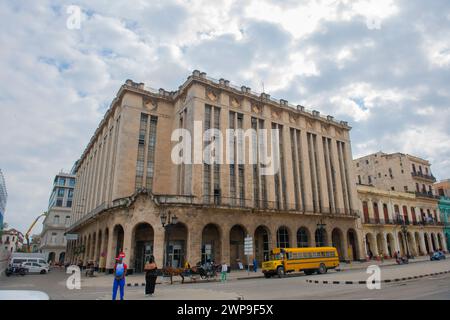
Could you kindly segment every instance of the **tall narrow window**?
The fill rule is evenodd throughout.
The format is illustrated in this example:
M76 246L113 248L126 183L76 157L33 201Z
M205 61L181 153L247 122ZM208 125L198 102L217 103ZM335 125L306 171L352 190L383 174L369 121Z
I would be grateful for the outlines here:
M238 144L237 142L238 148L238 178L239 180L238 185L240 206L245 206L245 184L244 175L245 177L244 168L244 164L241 164L244 156L244 144L243 137L241 134L238 138ZM243 114L237 114L237 129L243 129Z
M215 133L214 134L215 147L214 154L214 159L213 170L214 174L213 179L214 183L213 187L214 193L214 204L221 204L221 199L220 176L220 164L216 162L218 162L219 152L220 154L221 150L216 150L221 147L219 139L219 133L217 130L220 130L220 108L215 107L213 108L214 114L214 121L213 123L214 129L217 129Z
M211 165L205 162L203 166L204 167L203 178L204 182L203 184L204 188L203 192L204 196L204 201L207 203L211 202L210 201L211 187ZM204 129L206 133L211 127L211 122L212 108L209 104L205 106ZM204 141L204 147L206 147L210 142L210 138L208 132L206 135L206 141ZM210 160L209 163L211 163Z
M267 194L266 179L266 175L262 175L260 176L261 190L262 204L264 208L267 208L268 203L267 200ZM265 154L265 146L264 139L260 139L260 130L264 130L264 120L260 119L258 121L258 136L259 154L261 155Z
M148 144L147 163L146 188L149 190L152 190L153 184L154 171L155 159L156 135L157 123L158 118L152 115L150 119L149 138Z
M138 151L136 168L135 187L136 190L142 188L144 169L145 146L146 134L147 127L148 115L144 114L141 114L139 134L138 141Z
M259 194L260 190L259 176L258 159L258 144L257 135L258 125L258 121L257 119L252 117L251 120L251 127L253 131L252 134L252 151L254 160L257 160L252 163L253 185L253 197L255 209L260 207L260 198Z
M235 136L233 133L229 138L230 140L228 141L229 145L230 159L230 163L229 167L230 173L230 191L231 205L235 205L237 196L236 195L236 174L235 159L236 141ZM229 129L233 130L234 132L235 128L235 121L236 113L234 112L229 112Z

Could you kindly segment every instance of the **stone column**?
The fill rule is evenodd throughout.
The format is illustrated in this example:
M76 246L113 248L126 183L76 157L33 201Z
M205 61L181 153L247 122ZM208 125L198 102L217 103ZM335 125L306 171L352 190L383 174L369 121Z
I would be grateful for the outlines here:
M160 224L156 226L153 226L154 230L154 238L153 249L153 253L157 266L160 268L164 267L163 263L164 261L164 255L166 243L165 242L165 232L163 227ZM192 266L192 261L191 264Z
M331 150L332 156L333 170L335 174L336 190L336 196L335 200L336 204L336 208L342 213L344 211L343 192L342 185L342 181L343 177L341 175L338 156L338 151L336 143L336 140L332 140L331 143Z
M222 231L221 248L221 261L225 262L229 265L231 265L230 256L230 229L229 227L225 225Z
M202 235L202 231L199 225L195 224L191 224L189 227L188 240L186 256L187 262L188 260L191 265L195 265L198 261L201 261L201 255ZM215 261L218 262L220 261Z
M320 187L320 197L322 204L322 208L323 212L328 213L331 209L330 204L330 200L328 192L328 187L326 167L327 165L325 162L322 136L316 135L316 144L317 158L316 160L318 165L316 169L318 174ZM330 183L331 185L331 180Z
M123 252L125 256L124 262L128 265L128 268L132 273L135 268L134 264L134 261L130 261L132 260L132 251L133 247L132 238L132 227L127 225L124 225L124 237L123 248Z
M113 268L114 268L114 258L115 253L113 249L114 245L114 228L108 228L109 232L108 231L107 248L107 252L106 259L105 263L106 271L107 272L111 273Z
M300 138L301 148L301 159L303 166L303 179L304 179L303 183L305 196L304 197L305 201L304 205L307 212L311 212L313 207L313 201L311 185L311 170L309 161L308 150L308 146L307 135L306 130L301 130L300 134L301 140Z

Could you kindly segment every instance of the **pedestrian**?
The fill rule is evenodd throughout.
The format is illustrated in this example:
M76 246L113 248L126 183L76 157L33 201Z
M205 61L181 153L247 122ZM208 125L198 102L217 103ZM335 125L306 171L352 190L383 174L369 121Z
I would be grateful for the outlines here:
M255 257L253 260L253 271L256 272L257 272L257 270L258 266L257 261Z
M123 261L123 257L119 256L120 257L116 258L116 263L114 267L114 280L113 285L112 300L116 300L117 292L118 287L120 290L120 300L123 300L124 298L125 277L127 270L127 266Z
M157 276L157 266L155 262L154 256L152 255L149 260L148 263L145 264L144 269L146 271L145 278L146 282L145 289L145 295L148 296L152 295L154 293Z
M227 278L228 267L226 263L224 261L221 266L221 281L222 283L226 282Z

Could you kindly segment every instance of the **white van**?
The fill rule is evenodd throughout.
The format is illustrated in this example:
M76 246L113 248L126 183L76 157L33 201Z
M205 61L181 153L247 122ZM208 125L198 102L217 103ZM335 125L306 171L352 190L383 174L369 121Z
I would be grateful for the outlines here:
M32 263L37 263L45 267L45 268L49 268L49 265L45 259L45 257L43 254L33 253L13 253L10 259L10 265L14 266L18 266L22 264L23 263L31 262Z

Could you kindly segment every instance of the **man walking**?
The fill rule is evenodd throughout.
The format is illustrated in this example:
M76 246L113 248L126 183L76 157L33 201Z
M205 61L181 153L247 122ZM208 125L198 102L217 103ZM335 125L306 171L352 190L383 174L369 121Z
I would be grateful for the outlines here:
M120 290L120 300L123 300L124 298L125 277L127 270L127 265L123 262L123 258L124 257L120 256L116 259L116 263L114 267L114 280L113 285L112 300L116 300L117 292L118 287Z
M221 281L222 283L226 282L227 278L228 267L226 263L224 261L221 266Z

